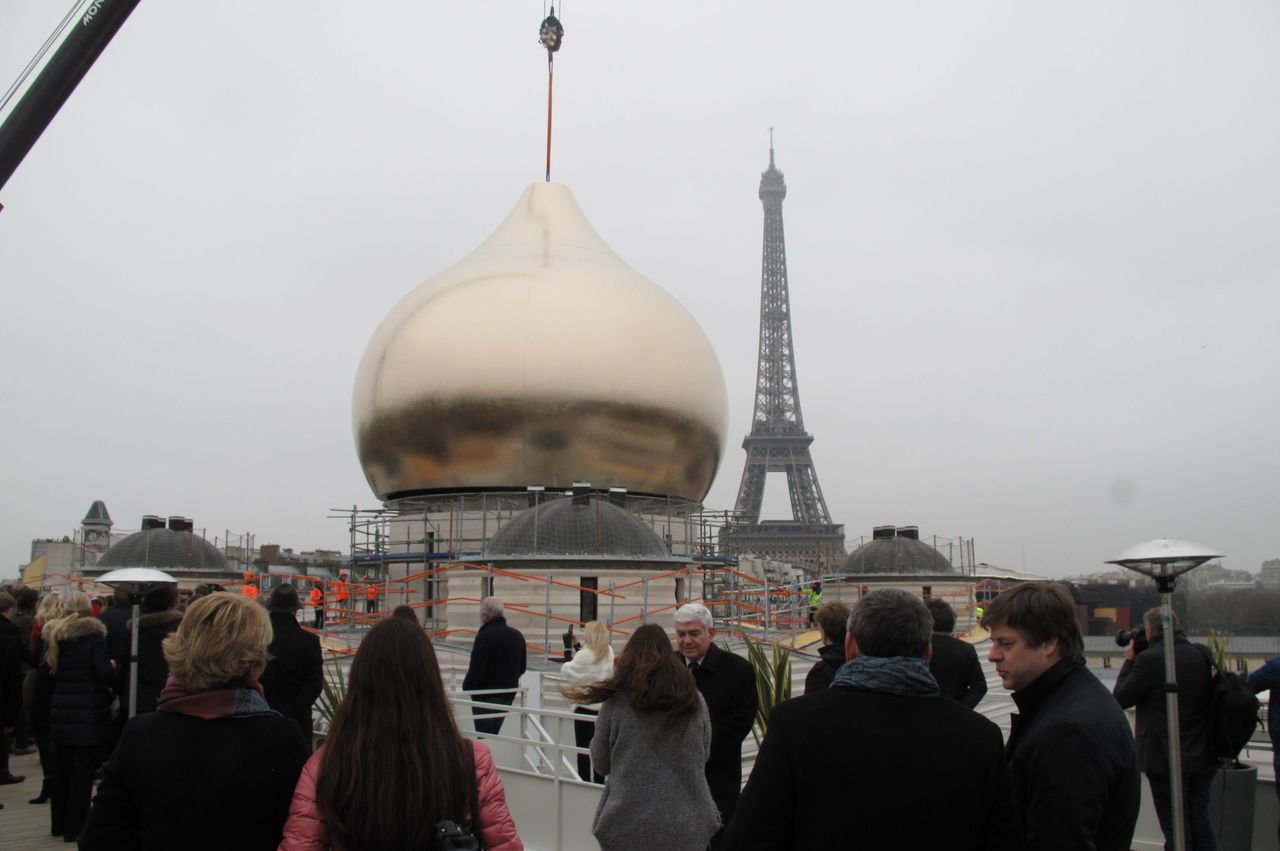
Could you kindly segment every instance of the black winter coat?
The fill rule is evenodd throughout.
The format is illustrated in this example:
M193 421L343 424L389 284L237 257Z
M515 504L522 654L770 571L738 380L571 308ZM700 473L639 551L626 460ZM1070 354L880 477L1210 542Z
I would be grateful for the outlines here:
M0 723L0 727L14 726L21 711L21 696L23 676L23 667L27 660L26 648L23 644L19 628L4 615L0 615Z
M1165 684L1164 640L1151 641L1150 647L1122 666L1114 688L1114 695L1122 708L1136 707L1136 751L1139 770L1151 773L1168 774L1168 721ZM1179 727L1183 774L1190 774L1216 770L1218 762L1212 752L1210 738L1210 714L1213 691L1211 681L1213 673L1204 651L1193 645L1181 634L1175 634L1175 670L1178 687Z
M106 639L106 627L94 618L77 617L54 622L52 635L45 633L49 640L58 642L57 668L51 671L54 684L50 716L51 740L56 744L86 747L104 745L108 742L112 697L110 689L115 673L109 656Z
M784 849L940 849L1000 851L1022 847L999 728L991 721L943 697L898 696L838 685L779 704L771 713L767 732L733 819L724 836L726 849L777 851Z
M819 651L820 661L814 665L806 676L804 690L805 694L828 688L831 684L836 674L846 661L843 645L824 645Z
M519 631L507 625L505 617L499 616L491 619L479 628L474 642L468 670L464 678L463 690L477 690L515 688L526 669L527 655L524 637Z
M183 614L175 610L141 614L138 625L138 644L139 668L137 689L138 703L137 713L156 711L158 700L169 674L169 667L163 653L163 641L176 630L182 621ZM112 658L120 661L115 683L115 689L120 698L121 712L128 715L129 692L131 627L129 627L124 647L113 649Z
M293 613L272 612L270 616L273 632L273 640L269 647L271 659L259 680L271 707L297 722L305 743L310 751L313 730L312 707L323 689L323 663L319 638L301 627Z
M754 670L750 662L737 655L723 650L713 643L693 674L698 689L707 704L712 728L710 755L706 768L706 776L712 796L726 824L732 818L741 789L741 745L753 726L758 703Z
M1082 661L1062 660L1013 696L1020 713L1011 716L1011 732L1006 751L1010 764L1014 796L1025 832L1026 847L1038 851L1129 851L1140 806L1140 784L1130 723L1114 698Z
M988 691L988 685L974 646L949 634L936 632L932 636L932 656L929 663L929 667L943 695L956 700L968 708L974 708Z
M106 768L78 847L84 851L114 851L118 849L207 851L266 851L278 847L294 788L307 754L294 721L275 715L205 719L160 710L130 719Z
M31 707L31 727L34 732L49 733L51 728L51 710L53 694L55 685L53 675L44 663L47 646L46 640L42 637L38 639L33 658L36 667Z
M105 610L96 618L107 627L107 645L113 659L118 665L122 665L126 658L131 644L131 637L129 624L132 618L132 606L125 604L117 604L110 608Z

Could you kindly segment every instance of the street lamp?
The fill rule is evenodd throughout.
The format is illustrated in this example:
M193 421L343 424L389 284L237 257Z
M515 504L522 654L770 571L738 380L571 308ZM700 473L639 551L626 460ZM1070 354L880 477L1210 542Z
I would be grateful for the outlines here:
M1107 563L1130 569L1154 579L1161 596L1164 663L1166 675L1166 701L1168 725L1168 750L1173 830L1173 846L1176 851L1185 851L1185 828L1183 820L1181 759L1171 599L1177 577L1212 559L1223 557L1206 547L1189 542L1167 539L1155 539L1131 547Z
M147 568L122 568L110 572L98 578L97 582L117 590L125 591L132 609L129 690L129 719L137 713L138 645L140 608L143 598L150 592L166 585L177 585L177 580L168 574L158 570Z

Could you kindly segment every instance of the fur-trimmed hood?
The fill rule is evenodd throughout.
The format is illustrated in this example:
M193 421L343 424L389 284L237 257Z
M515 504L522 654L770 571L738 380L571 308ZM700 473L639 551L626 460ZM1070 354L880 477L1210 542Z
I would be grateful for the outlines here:
M85 637L99 635L105 638L107 631L106 625L96 618L73 614L46 624L41 636L46 640L46 651L45 660L51 670L57 671L61 642L72 642Z
M164 634L172 632L183 619L183 613L176 610L167 610L165 611L142 614L138 620L139 629L145 631L152 631Z

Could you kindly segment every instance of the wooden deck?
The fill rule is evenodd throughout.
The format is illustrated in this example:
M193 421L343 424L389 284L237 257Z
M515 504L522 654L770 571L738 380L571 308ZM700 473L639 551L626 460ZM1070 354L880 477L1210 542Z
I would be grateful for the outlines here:
M0 802L5 806L0 811L0 846L7 851L19 851L23 849L62 849L75 847L63 842L61 838L50 836L50 821L49 804L32 805L27 802L38 795L42 776L36 753L26 755L13 755L10 761L10 772L26 777L24 783L0 786Z

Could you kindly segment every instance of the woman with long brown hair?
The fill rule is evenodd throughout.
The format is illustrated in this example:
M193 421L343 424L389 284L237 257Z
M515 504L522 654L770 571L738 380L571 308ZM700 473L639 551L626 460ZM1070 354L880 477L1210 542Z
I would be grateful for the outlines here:
M363 640L351 667L346 694L338 707L325 744L305 765L294 796L280 851L309 851L333 848L354 851L416 851L433 847L437 824L446 820L478 832L487 851L523 851L491 754L485 745L464 739L457 728L431 642L420 626L399 618L388 618L374 627ZM472 813L472 800L478 801L478 813Z
M662 848L671 851L703 851L719 826L720 819L705 778L704 767L710 754L711 728L708 711L691 675L675 652L666 633L656 624L647 624L637 629L616 661L614 674L608 681L571 690L566 694L577 703L602 703L590 748L595 771L606 775L605 786L591 830L604 851Z

